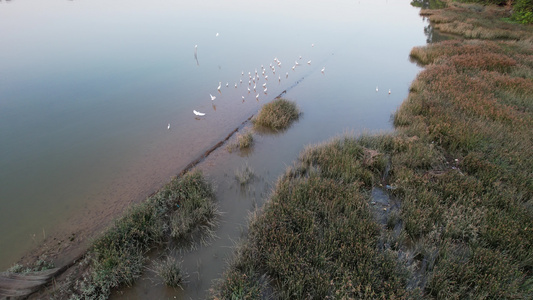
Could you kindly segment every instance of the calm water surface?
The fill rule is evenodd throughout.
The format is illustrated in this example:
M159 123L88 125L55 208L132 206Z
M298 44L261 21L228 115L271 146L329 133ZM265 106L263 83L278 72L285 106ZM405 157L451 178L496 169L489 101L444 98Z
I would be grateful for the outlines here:
M37 245L47 233L79 223L72 221L122 210L129 203L140 201L255 112L262 105L287 89L286 98L296 101L303 112L302 118L285 133L274 135L258 135L255 150L247 156L223 154L205 170L218 185L217 196L225 213L218 236L228 237L199 250L189 267L190 273L202 271L207 284L217 276L233 241L246 223L246 212L262 202L275 180L307 144L319 142L344 132L391 131L390 116L407 96L409 86L419 69L407 59L411 47L425 44L424 23L409 0L315 1L201 1L153 1L123 0L59 1L15 0L0 3L0 39L2 43L0 60L0 269L8 268L26 251ZM234 184L234 170L246 161L256 170L260 179L244 193ZM121 295L125 298L143 297L150 292L155 297L173 297L175 291L151 291L146 283ZM180 295L187 298L203 297L206 284L196 280ZM256 69L260 76L256 92L247 93L249 73L254 74ZM282 62L274 74L269 67L275 58ZM220 261L213 269L203 256ZM203 118L194 117L193 110L205 113ZM266 68L267 81L261 74L261 64ZM263 93L262 84L267 82L268 94ZM194 56L194 45L198 45L197 61ZM301 65L292 70L296 60ZM212 102L209 93L218 98Z

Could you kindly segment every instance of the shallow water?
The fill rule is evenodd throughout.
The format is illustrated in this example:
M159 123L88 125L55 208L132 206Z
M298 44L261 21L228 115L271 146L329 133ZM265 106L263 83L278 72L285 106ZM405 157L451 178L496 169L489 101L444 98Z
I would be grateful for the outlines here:
M307 144L319 142L344 132L391 130L390 115L406 97L409 85L419 70L407 57L412 46L425 44L424 22L407 0L371 1L271 1L267 2L235 1L205 1L200 4L158 0L149 2L136 0L50 1L46 3L36 0L0 2L0 26L9 29L0 31L3 48L0 54L0 224L0 268L8 268L25 251L37 245L49 232L83 223L83 218L121 211L129 203L140 201L249 117L264 103L287 88L286 98L296 101L303 113L299 121L282 134L260 136L251 154L244 158L234 153L215 162L205 171L218 185L217 196L225 213L218 234L222 238L188 261L204 266L202 280L208 283L219 274L234 239L246 224L246 212L262 202L274 181ZM234 172L245 160L253 167L261 180L249 188L253 192L243 193L233 182ZM256 93L247 94L248 72L261 74L261 64L267 69L268 82L260 75ZM183 297L203 297L206 285L191 281ZM276 57L283 63L273 75L268 66ZM145 291L134 290L127 298L142 297ZM197 262L207 255L221 263ZM204 117L194 117L193 109L206 113ZM267 82L268 94L263 94L261 85ZM176 291L166 290L164 296L173 296ZM196 62L194 55L194 45L198 45ZM218 82L222 82L221 93L217 92ZM212 102L209 93L218 98ZM295 61L300 63L293 72Z

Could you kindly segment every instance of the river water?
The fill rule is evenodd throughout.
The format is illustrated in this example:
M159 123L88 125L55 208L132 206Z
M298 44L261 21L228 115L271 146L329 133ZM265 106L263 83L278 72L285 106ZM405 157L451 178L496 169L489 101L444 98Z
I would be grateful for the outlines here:
M8 268L26 251L38 245L48 233L89 223L122 210L128 205L142 200L257 111L260 106L287 89L285 97L297 103L304 114L289 130L275 135L257 134L254 150L246 155L219 151L204 168L209 178L217 182L217 198L221 199L221 209L225 211L218 236L228 236L201 250L222 262L230 249L235 233L244 230L247 212L263 201L275 180L306 145L323 141L340 134L392 130L390 116L407 96L409 85L420 69L407 59L411 47L427 43L423 28L428 24L418 16L419 9L409 5L410 0L314 1L219 1L119 0L63 1L14 0L0 2L0 39L2 43L0 56L0 269ZM259 179L244 192L233 182L234 171L245 163L253 167ZM206 284L192 283L183 297L203 297ZM124 293L129 299L148 293L142 286ZM259 77L255 93L248 81L257 69ZM204 277L209 281L223 271L217 267ZM198 258L191 259L198 269L210 264ZM175 293L166 291L156 297L170 297ZM201 117L194 116L193 109L206 114ZM263 93L264 82L269 90ZM263 66L268 79L262 75Z

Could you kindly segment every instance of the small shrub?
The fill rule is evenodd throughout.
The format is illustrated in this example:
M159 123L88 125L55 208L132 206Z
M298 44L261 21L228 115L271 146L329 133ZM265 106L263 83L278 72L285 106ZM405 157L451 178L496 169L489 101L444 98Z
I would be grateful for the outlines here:
M248 132L245 133L241 135L242 134L238 134L238 139L237 144L240 150L251 147L253 145L254 139L252 133L248 131Z
M520 23L525 24L532 24L533 22L533 2L530 0L516 0L515 4L513 8L513 12L512 19Z
M287 128L294 120L298 119L300 113L295 103L287 100L280 98L263 106L256 117L252 120L255 127L256 126L261 126L269 128L275 130L279 130Z
M23 265L17 263L15 264L7 270L7 272L12 273L23 273L25 269Z

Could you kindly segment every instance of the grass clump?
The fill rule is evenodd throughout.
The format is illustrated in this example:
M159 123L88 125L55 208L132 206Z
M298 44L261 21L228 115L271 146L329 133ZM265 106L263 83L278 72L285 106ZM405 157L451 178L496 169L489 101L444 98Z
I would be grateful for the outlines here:
M254 179L255 175L255 173L253 169L246 163L243 167L235 171L235 177L241 186L243 186L249 183Z
M253 134L249 131L243 134L238 134L237 141L238 148L242 150L248 148L252 146L254 141Z
M237 133L237 139L236 143L231 143L233 144L228 145L227 150L231 153L234 149L238 149L242 151L245 150L249 149L253 146L254 142L254 138L252 133L251 131L247 131L243 133Z
M184 274L181 267L181 262L177 261L174 257L168 255L167 257L155 263L155 270L158 275L163 281L167 286L175 288L182 288L182 284L184 281Z
M269 128L275 130L279 130L286 129L293 121L298 119L300 113L298 108L295 103L285 99L280 98L264 105L263 106L256 117L252 121L255 127L260 126Z
M142 274L147 252L168 240L169 235L178 242L191 239L190 235L212 228L218 211L213 201L214 195L211 185L207 182L199 171L195 171L186 174L179 178L175 178L158 192L143 202L130 208L123 217L119 219L99 238L93 244L86 256L88 270L81 281L70 289L70 299L107 299L112 289L124 285L131 285ZM180 266L169 261L166 263L172 272L177 272L175 268Z
M6 271L9 273L13 273L24 274L44 271L49 270L55 268L54 262L47 260L45 256L43 256L33 263L33 264L25 266L21 264L15 264Z

